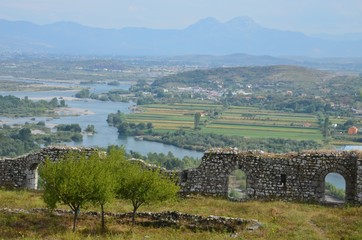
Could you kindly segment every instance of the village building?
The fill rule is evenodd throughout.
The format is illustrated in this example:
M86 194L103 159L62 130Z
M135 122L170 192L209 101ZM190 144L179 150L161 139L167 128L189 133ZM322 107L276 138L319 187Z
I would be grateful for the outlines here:
M356 135L358 132L358 128L354 126L350 127L348 130L348 134L351 135Z

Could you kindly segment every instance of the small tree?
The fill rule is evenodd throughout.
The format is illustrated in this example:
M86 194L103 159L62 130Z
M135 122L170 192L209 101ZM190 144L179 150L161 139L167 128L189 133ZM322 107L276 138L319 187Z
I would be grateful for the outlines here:
M329 116L325 116L325 117L323 125L323 136L326 138L328 138L330 131L329 126L330 128L330 125Z
M125 153L124 149L117 149L113 147L110 149L108 154L103 158L97 157L99 156L90 158L90 163L96 171L93 182L94 184L93 188L94 192L92 198L92 202L99 205L101 208L101 223L102 231L106 231L105 230L104 205L108 202L112 201L115 197L115 192L118 185L117 179L118 175L122 175L121 171L125 169L126 162L125 161Z
M18 136L18 138L23 141L27 141L31 140L31 130L28 128L23 128L19 131Z
M148 122L147 125L147 129L152 129L153 127L153 126L152 122Z
M95 126L91 124L87 126L85 130L85 132L92 133L94 133L92 134L96 133Z
M60 99L60 105L58 106L62 107L65 107L66 106L65 101L63 98L61 101Z
M93 183L94 179L94 174L97 169L94 169L91 164L89 164L86 154L80 154L70 153L59 161L55 162L48 160L46 160L44 164L40 166L39 173L40 176L43 181L42 186L44 190L43 199L50 209L54 209L58 203L62 203L68 205L74 213L73 222L73 233L76 229L77 219L81 207L92 200L94 195Z
M196 114L195 112L194 119L194 129L197 129L200 123L201 115L198 111Z
M120 181L118 192L118 196L124 199L131 200L133 207L132 220L132 224L135 225L135 218L136 212L141 205L150 203L163 201L175 198L179 188L172 180L163 175L157 170L154 171L141 168L140 166L133 164L128 166L126 174L123 174L123 178Z

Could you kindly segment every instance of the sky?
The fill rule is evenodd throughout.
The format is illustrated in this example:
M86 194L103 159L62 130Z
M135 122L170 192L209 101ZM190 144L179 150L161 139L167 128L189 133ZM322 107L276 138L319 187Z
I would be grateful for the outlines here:
M222 22L241 16L248 16L262 26L275 29L297 31L307 34L327 33L332 34L339 34L353 32L362 32L362 0L0 0L0 19L29 21L40 25L63 21L70 21L79 23L87 26L119 29L125 27L144 27L156 29L182 29L204 18L212 17Z

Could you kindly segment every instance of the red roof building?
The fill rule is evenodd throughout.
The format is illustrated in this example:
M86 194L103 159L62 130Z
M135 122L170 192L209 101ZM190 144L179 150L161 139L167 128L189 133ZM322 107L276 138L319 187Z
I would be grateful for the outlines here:
M358 128L354 126L350 127L348 130L348 134L351 135L356 135L358 132Z

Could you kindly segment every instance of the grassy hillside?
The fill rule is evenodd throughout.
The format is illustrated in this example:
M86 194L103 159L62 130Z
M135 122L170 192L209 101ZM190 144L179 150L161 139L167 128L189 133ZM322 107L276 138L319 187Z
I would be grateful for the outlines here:
M238 84L252 84L256 85L283 84L289 84L308 87L315 86L335 76L335 74L323 71L303 67L280 65L278 66L246 67L222 68L190 71L168 76L155 80L153 84L155 86L161 86L165 87L176 86L199 86L217 89L220 84L227 86Z
M219 68L189 71L163 77L155 80L152 85L153 88L167 88L174 96L178 92L186 92L186 88L191 88L194 94L204 91L216 91L216 93L222 93L224 99L223 101L232 105L258 104L268 108L283 109L283 107L275 107L280 103L284 102L284 108L291 108L290 104L305 105L313 105L321 111L331 111L327 108L322 110L323 105L329 104L333 107L333 111L347 110L352 107L359 108L361 100L359 97L359 91L362 87L362 80L360 76L354 75L343 75L339 73L323 71L304 67L294 66L279 65L277 66L247 67ZM294 105L292 109L297 112L314 112L310 110L302 110ZM202 96L205 99L209 98L207 94ZM246 102L244 98L252 99ZM337 114L341 115L341 111Z
M256 231L247 231L239 233L237 239L343 239L362 239L362 207L350 207L338 208L315 205L283 202L260 202L254 201L242 203L226 201L227 200L196 196L188 199L181 199L177 202L172 202L141 207L140 211L160 212L169 210L205 216L213 215L235 217L250 219L257 219L264 225ZM88 217L81 215L79 223L79 230L76 234L71 233L71 216L62 216L43 214L27 214L23 213L11 214L0 211L0 238L51 239L145 239L230 239L230 233L220 232L193 231L186 229L175 229L170 227L158 228L139 224L132 229L130 225L121 222L116 219L107 218L108 232L104 237L99 231L100 218L94 217ZM18 208L27 209L45 207L42 202L40 193L21 191L8 191L0 190L0 209L7 208ZM106 206L106 211L119 212L129 212L132 208L128 202L118 201ZM100 211L89 206L88 210ZM68 209L66 205L60 208Z

